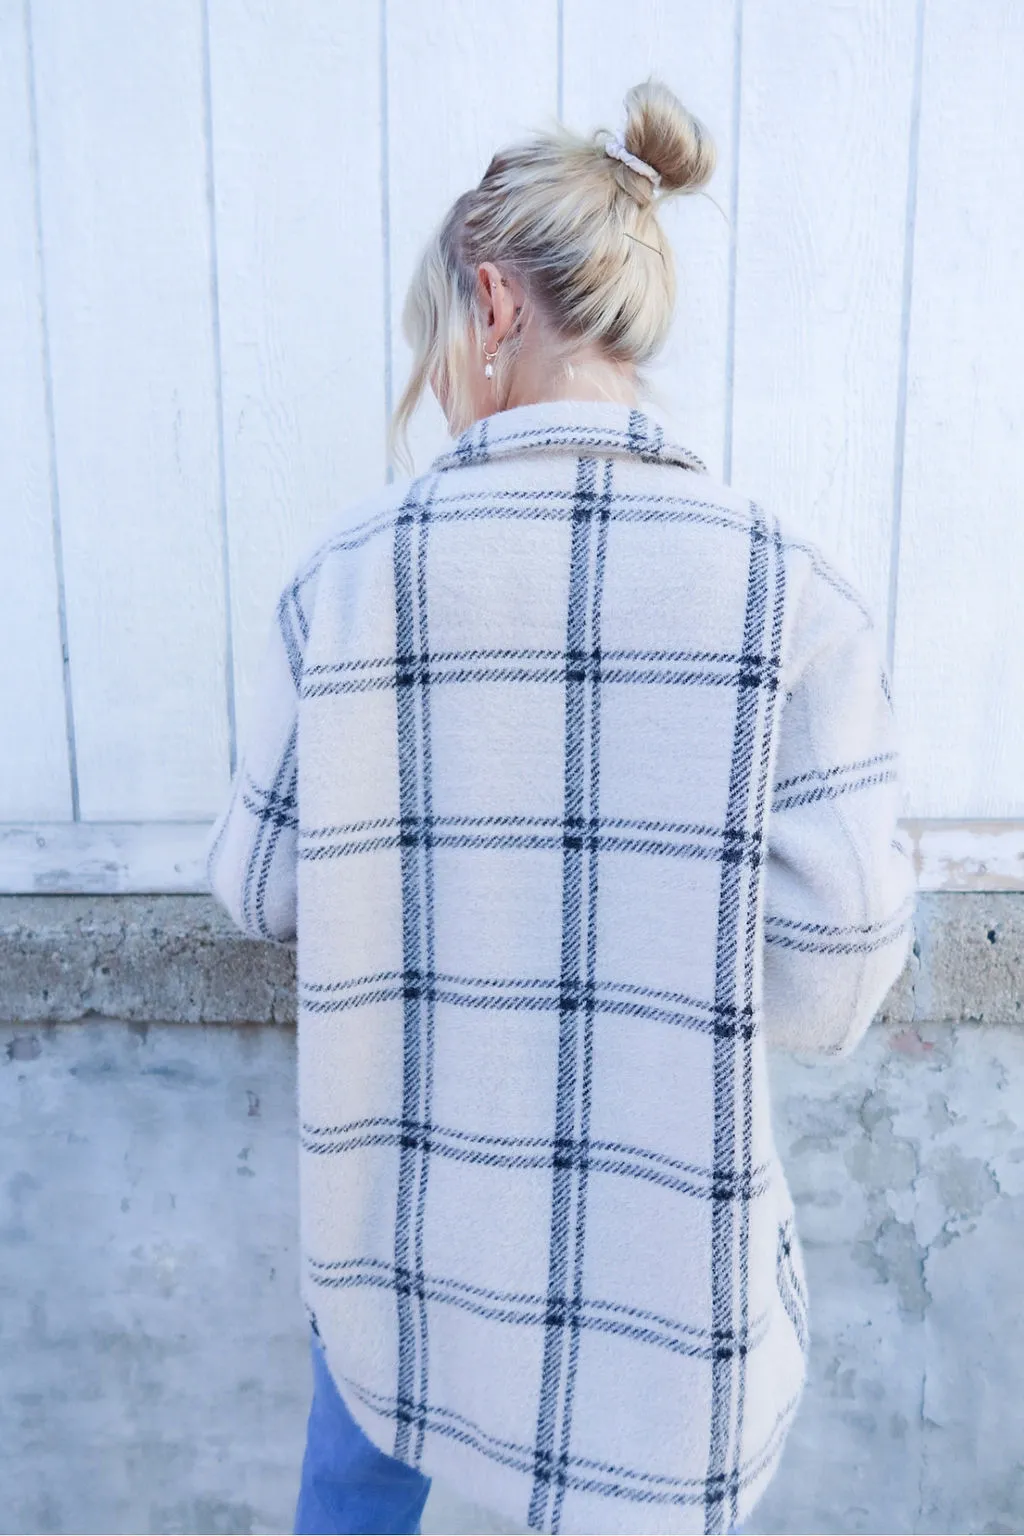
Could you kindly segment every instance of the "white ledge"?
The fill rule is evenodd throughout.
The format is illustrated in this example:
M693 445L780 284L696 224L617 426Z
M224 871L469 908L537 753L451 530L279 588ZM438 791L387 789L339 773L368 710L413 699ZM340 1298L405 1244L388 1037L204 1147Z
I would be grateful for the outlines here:
M195 894L209 891L205 874L205 853L212 822L105 822L0 824L0 894Z
M0 894L206 894L205 854L212 822L160 822L0 823ZM920 891L1024 891L1024 820L974 819L970 820L906 818L899 823L908 836Z
M981 819L967 820L909 818L900 822L909 836L919 889L925 891L1024 891L1024 820Z

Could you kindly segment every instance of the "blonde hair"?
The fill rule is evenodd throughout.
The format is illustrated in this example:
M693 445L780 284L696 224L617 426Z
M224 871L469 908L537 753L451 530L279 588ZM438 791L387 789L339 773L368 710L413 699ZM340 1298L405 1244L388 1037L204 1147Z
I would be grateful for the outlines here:
M541 310L560 358L593 343L610 359L641 367L657 353L667 334L675 302L675 267L657 212L665 194L696 191L710 179L716 164L716 147L707 130L665 85L651 78L627 92L624 146L660 174L660 184L604 151L610 133L602 128L587 138L559 126L496 153L478 186L457 199L423 251L403 308L403 331L414 353L411 375L393 414L389 432L389 455L408 468L407 425L429 380L438 381L447 393L449 425L456 436L470 421L465 378L472 349L480 346L480 318L476 310L477 268L488 260L521 283L529 306ZM504 399L526 321L526 314L501 345L494 375L497 398Z

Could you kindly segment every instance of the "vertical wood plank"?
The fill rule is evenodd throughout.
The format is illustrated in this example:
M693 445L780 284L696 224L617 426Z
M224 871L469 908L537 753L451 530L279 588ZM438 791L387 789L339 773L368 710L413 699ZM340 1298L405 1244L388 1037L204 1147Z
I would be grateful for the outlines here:
M228 763L224 664L225 629L211 307L211 271L202 110L202 29L198 0L110 1L102 7L33 0L33 21L40 142L40 178L70 650L73 667L81 804L83 819L189 819L215 814L226 792Z
M53 526L50 450L45 391L45 345L40 264L37 241L28 44L21 5L0 8L0 209L0 330L4 360L0 384L0 726L5 744L0 754L0 820L57 820L72 815Z
M639 0L631 6L627 26L615 6L602 5L598 11L589 0L565 0L565 117L571 127L586 134L602 126L618 133L626 123L623 101L627 89L652 74L661 79L705 123L717 143L718 165L705 196L678 196L666 201L660 218L676 259L678 292L676 314L660 363L651 370L657 400L676 428L680 440L704 459L712 475L724 476L728 373L730 230L728 221L734 164L733 123L734 70L739 0L712 6L689 0Z
M906 724L906 751L917 816L1020 817L1024 812L1024 626L1021 621L1021 584L1024 567L1024 399L1020 381L1024 342L1024 198L1020 192L1024 151L1024 12L1011 0L965 8L951 0L929 0L925 20L894 680L895 695Z
M381 190L380 14L378 4L337 5L334 0L300 0L285 7L267 1L218 0L210 6L212 109L232 626L240 744L244 746L258 666L277 595L295 565L340 508L384 486L386 416Z
M387 0L388 158L393 380L396 401L409 374L410 352L401 334L401 312L408 284L423 245L457 196L477 183L497 149L552 123L557 113L557 0L523 0L515 7L514 22L496 29L496 11L468 0L449 0L425 6L418 0ZM431 396L420 411L410 435L410 446L419 468L449 440L442 414Z
M894 425L897 409L916 6L909 0L768 0L745 6L743 22L736 325L733 482L795 521L859 582L885 635L888 603L894 476Z

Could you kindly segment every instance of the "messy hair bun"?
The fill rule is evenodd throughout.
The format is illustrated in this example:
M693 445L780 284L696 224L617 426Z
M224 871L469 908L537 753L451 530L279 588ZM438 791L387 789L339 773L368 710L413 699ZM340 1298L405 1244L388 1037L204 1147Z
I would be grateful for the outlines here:
M663 192L698 190L712 177L717 161L716 147L704 125L684 107L672 91L655 79L630 88L625 99L627 119L622 139L627 150L658 172ZM644 180L653 191L653 184L639 173L631 172L634 184Z
M660 181L605 151L612 136L604 128L584 137L558 125L495 154L478 186L457 198L424 251L406 299L402 325L415 354L412 373L391 421L390 444L395 448L428 380L442 379L453 433L469 423L467 367L480 338L476 299L478 265L487 260L522 284L528 308L538 308L558 349L568 361L576 349L596 344L608 359L640 366L654 357L667 335L675 300L675 266L657 213L665 194L697 191L712 177L716 162L715 144L704 126L661 81L650 79L633 87L625 97L627 119L620 138L626 152L653 169ZM494 370L496 397L506 399L527 316L517 332L504 339Z

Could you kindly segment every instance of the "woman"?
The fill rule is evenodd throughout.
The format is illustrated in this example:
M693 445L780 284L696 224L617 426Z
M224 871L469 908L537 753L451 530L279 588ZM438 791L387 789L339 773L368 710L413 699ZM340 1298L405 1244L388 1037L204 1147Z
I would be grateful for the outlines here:
M517 1525L548 1532L725 1532L747 1517L775 1470L802 1391L808 1336L804 1270L789 1191L772 1139L765 1051L771 1045L841 1056L857 1043L907 959L915 888L899 829L898 741L877 627L859 591L813 544L709 473L642 403L643 367L664 341L674 302L673 263L657 217L662 197L702 186L715 166L709 135L661 84L631 90L622 140L556 131L503 151L447 215L413 279L404 319L416 362L394 422L397 437L429 381L457 440L430 468L347 512L282 593L265 666L260 719L209 849L212 890L253 937L298 943L302 1262L316 1382L296 1525L300 1531L416 1531L432 1473Z

